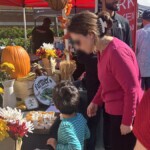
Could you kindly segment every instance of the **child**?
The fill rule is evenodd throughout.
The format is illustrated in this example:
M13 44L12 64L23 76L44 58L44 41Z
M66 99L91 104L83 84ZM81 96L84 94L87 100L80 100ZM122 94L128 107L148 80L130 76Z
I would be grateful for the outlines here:
M54 150L83 150L84 148L84 141L90 137L89 129L88 129L86 120L85 119L81 114L77 113L76 113L78 108L79 100L79 93L76 87L70 82L62 82L56 86L53 92L53 97L54 103L57 108L61 113L61 122L58 131L58 137L57 142L55 139L51 138L46 143L54 148Z

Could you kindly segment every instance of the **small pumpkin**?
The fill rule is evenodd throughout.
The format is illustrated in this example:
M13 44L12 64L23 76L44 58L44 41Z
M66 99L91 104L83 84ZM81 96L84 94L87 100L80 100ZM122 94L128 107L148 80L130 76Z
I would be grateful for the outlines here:
M30 71L30 58L28 54L25 49L20 46L8 46L3 50L1 60L2 63L6 62L11 63L14 65L15 69L15 71L12 76L14 79L21 78L25 76L27 76L27 75Z
M57 11L64 9L65 7L68 2L68 0L46 0L49 4L51 8Z

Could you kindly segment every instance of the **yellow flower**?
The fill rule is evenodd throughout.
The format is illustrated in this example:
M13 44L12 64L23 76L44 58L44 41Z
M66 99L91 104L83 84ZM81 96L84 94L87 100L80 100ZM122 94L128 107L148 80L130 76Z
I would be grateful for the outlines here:
M15 73L15 68L13 64L7 62L3 62L5 63L1 64L1 69L2 71L7 73L11 75L14 71Z
M9 137L8 131L9 129L6 122L2 119L0 119L0 141L4 140L5 138Z
M46 50L46 55L47 59L49 57L57 57L56 52L55 50Z
M0 94L3 94L4 92L4 91L1 87L0 89Z

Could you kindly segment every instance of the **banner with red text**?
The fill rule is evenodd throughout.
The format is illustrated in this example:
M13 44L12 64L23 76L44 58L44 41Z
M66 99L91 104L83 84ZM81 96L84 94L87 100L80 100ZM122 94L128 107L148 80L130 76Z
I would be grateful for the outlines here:
M137 6L137 0L120 0L120 9L119 14L120 14L126 18L128 20L129 20L130 26L132 33L133 45L134 51L136 48L136 38L137 22L137 9L138 11Z

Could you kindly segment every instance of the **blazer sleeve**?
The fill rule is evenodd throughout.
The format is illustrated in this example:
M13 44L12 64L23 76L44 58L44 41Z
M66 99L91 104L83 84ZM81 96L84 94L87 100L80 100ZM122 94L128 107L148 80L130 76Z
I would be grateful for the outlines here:
M150 148L150 141L149 143L150 139L150 90L149 90L147 91L146 91L140 104L138 107L136 116L134 125L133 130L134 133L136 137L140 142L145 147L149 150Z

